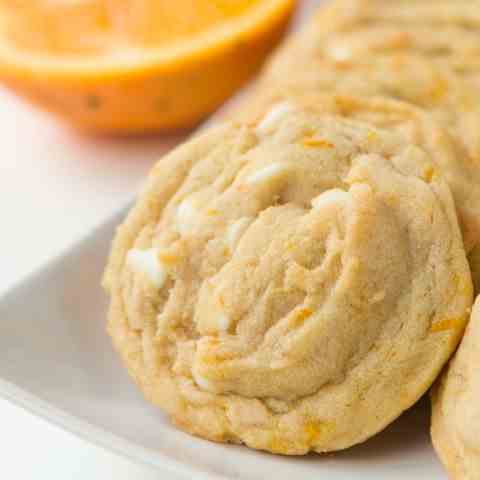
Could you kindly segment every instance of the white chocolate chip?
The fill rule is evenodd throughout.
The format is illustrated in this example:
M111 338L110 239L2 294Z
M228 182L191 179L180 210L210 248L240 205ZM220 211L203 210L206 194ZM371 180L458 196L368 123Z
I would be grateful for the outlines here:
M226 241L231 252L233 252L238 242L245 231L253 220L251 217L243 217L238 220L230 225L227 230L226 235Z
M195 368L193 368L192 373L195 382L202 390L211 391L216 391L210 381L203 377L197 372Z
M295 109L289 102L284 102L274 105L268 113L264 117L260 123L256 126L256 132L259 137L265 137L270 132L272 128L278 120L287 115Z
M327 55L335 61L342 62L349 61L352 57L352 50L348 46L340 44L332 44L327 50Z
M224 314L223 314L218 317L218 324L219 330L223 332L227 332L230 326L230 318Z
M321 194L313 199L311 200L312 207L316 209L326 207L324 206L336 204L339 202L344 202L349 198L349 194L345 191L337 188L325 191Z
M257 184L276 179L286 174L290 169L290 165L285 163L274 163L254 173L247 177L246 183L252 185Z
M187 233L191 229L192 225L199 212L195 207L191 199L187 198L181 202L177 209L176 218L176 224L178 232L183 235Z
M154 248L146 250L132 249L127 253L127 265L135 271L145 274L156 288L160 289L164 284L167 278L167 272L161 263L158 258L158 251Z
M384 292L383 290L378 292L371 297L370 302L371 304L375 304L384 300L386 295L385 290Z

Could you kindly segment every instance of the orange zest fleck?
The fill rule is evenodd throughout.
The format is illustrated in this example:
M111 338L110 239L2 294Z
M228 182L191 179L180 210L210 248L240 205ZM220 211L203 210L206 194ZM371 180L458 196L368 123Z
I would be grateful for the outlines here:
M305 426L305 430L307 434L309 444L316 441L319 437L321 432L321 427L319 423L320 422L310 421Z
M307 308L302 308L304 309L299 310L295 316L294 318L294 322L297 326L303 324L305 320L311 316L313 312L311 309Z
M424 173L423 177L426 182L429 183L431 182L434 176L435 172L433 168L434 167L428 166L430 167L427 167Z
M291 448L290 443L286 439L276 436L275 436L271 442L270 446L270 450L273 452L277 453L286 454Z
M303 142L304 146L309 147L323 148L327 148L330 149L335 148L335 145L327 140L326 139L309 137L304 137Z
M161 263L169 264L173 264L177 262L178 260L178 256L169 252L160 252L158 258L163 262Z
M449 319L443 320L431 325L430 330L431 333L437 333L453 329L457 329L462 328L465 324L465 318L451 318Z

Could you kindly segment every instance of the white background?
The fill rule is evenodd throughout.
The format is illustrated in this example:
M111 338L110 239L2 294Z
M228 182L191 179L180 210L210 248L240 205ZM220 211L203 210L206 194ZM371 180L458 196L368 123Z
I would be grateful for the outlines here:
M100 222L129 199L138 187L149 168L162 152L179 140L179 135L131 140L95 139L79 135L26 105L5 91L0 91L0 294ZM127 480L174 479L172 475L163 475L147 467L140 466L81 440L5 401L0 398L0 478L16 480L91 480L104 479Z

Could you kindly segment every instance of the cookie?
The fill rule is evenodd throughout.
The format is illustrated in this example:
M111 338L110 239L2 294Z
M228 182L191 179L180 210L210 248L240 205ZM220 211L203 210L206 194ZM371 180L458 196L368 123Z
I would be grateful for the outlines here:
M325 50L332 59L354 59L366 54L382 56L388 56L400 54L414 54L422 56L432 63L448 68L462 76L478 81L478 73L480 69L480 46L478 40L479 32L465 29L455 26L445 26L440 28L433 26L404 25L400 26L380 23L379 25L356 26L354 29L340 30L328 40Z
M335 16L343 21L354 18L355 23L370 24L374 22L390 23L395 25L414 24L425 26L443 27L447 25L454 25L469 29L480 28L480 0L474 0L347 0L337 0L332 6Z
M381 430L424 394L458 344L472 300L471 279L449 187L435 171L433 151L438 157L449 151L427 115L414 113L400 105L360 102L337 98L326 101L323 110L310 111L298 103L276 104L246 122L230 122L212 129L163 158L153 170L144 191L116 235L104 283L111 297L108 331L131 374L148 399L168 413L178 426L195 435L221 442L243 443L253 448L294 455L343 449L363 441ZM383 118L383 129L358 120L355 111L362 110L364 119ZM328 101L341 105L342 116L327 105ZM409 141L406 131L413 133L423 147Z
M305 53L290 61L283 61L282 57L266 71L257 88L257 95L261 96L272 90L272 84L276 90L280 88L287 94L301 94L305 92L331 92L362 97L371 96L383 96L408 102L427 110L455 136L470 158L465 160L462 170L470 177L473 163L480 165L480 99L477 94L478 88L475 83L454 73L449 69L428 61L418 55L400 54L389 56L382 56L363 54L353 57L339 55L337 59L331 57L329 52L319 48L314 52ZM293 71L298 73L292 75L288 73Z
M444 100L445 104L451 101L452 109L440 109L435 116L445 126L455 124L450 130L455 133L451 136L438 126L430 126L431 137L427 138L418 133L427 131L424 127L419 128L419 122L425 124L429 123L429 115L421 113L419 109L402 102L392 101L379 97L365 101L345 95L322 94L311 88L312 83L319 84L313 74L314 80L305 80L307 86L303 87L301 82L295 85L272 87L267 91L261 87L256 97L248 106L242 106L231 115L241 118L256 118L255 109L261 111L270 105L294 98L308 108L322 111L326 110L341 115L352 116L358 120L368 122L380 128L390 128L395 122L402 121L402 130L409 140L428 150L436 166L448 182L452 190L458 211L466 249L470 253L480 242L480 168L474 159L465 152L466 146L458 137L465 139L478 136L479 129L475 129L477 116L457 115L453 109L453 104L462 98L462 92L453 88L448 94L450 98ZM353 73L338 79L338 89L352 90L354 84L362 94L374 94L376 90L382 90L380 80L381 74L371 74L377 79L377 83L369 82L369 77L360 77ZM429 85L434 87L438 78L429 77L430 70L417 71L416 75L426 74L424 85L416 84L421 91L414 91L402 82L400 75L393 79L386 70L383 93L394 85L401 91L404 97L421 95L422 86L427 90ZM455 79L446 75L442 79L455 85ZM337 82L332 79L332 87ZM326 76L320 75L327 82ZM473 149L473 139L471 145Z
M432 439L436 450L450 474L452 479L461 480L477 480L480 476L480 372L479 368L480 354L480 296L476 302L466 333L454 358L433 392L432 397Z
M265 70L275 70L277 64L286 64L294 68L289 71L289 76L294 78L303 73L301 67L313 68L303 63L322 58L344 63L349 62L358 63L364 61L366 56L380 58L401 55L413 55L422 56L431 63L448 68L462 76L479 81L480 61L480 46L478 41L480 2L457 2L452 0L436 1L407 2L356 0L338 0L325 7L320 8L316 14L299 32L292 36L271 60ZM285 65L281 72L287 72Z
M375 0L338 0L326 8L319 9L317 15L274 56L265 70L259 91L270 91L272 86L301 91L323 91L360 96L381 95L407 101L434 113L439 121L443 121L456 135L475 163L480 163L480 101L477 93L480 86L480 45L475 27L480 11L480 2L443 0L439 2L426 0L414 2ZM478 10L476 17L470 12Z
M461 218L466 247L469 252L480 244L480 101L478 95L480 88L480 45L477 32L454 21L441 28L428 24L419 26L414 22L396 23L387 21L377 8L377 2L339 2L321 11L268 65L256 90L253 105L273 96L302 96L317 92L351 94L362 97L383 96L408 102L426 110L451 133L458 144L458 154L451 162L442 164L443 173L450 183ZM384 2L388 7L396 11L396 7L405 6L403 2ZM424 7L431 6L430 2L419 2ZM346 3L350 4L350 8L338 8Z

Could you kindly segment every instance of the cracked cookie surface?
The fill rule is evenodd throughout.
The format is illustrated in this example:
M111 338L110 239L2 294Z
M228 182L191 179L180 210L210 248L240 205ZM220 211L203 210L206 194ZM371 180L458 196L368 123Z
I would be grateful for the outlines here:
M136 204L116 234L104 282L111 296L108 330L129 371L148 399L165 410L182 429L211 440L235 442L281 454L300 454L343 449L373 436L414 403L429 387L459 341L471 303L472 286L450 190L436 171L431 153L436 151L438 139L434 128L398 108L377 105L336 98L343 111L310 111L299 104L283 103L272 105L247 122L235 122L216 127L177 149L157 164ZM372 127L360 119L383 117L383 127ZM407 141L407 130L419 143Z

